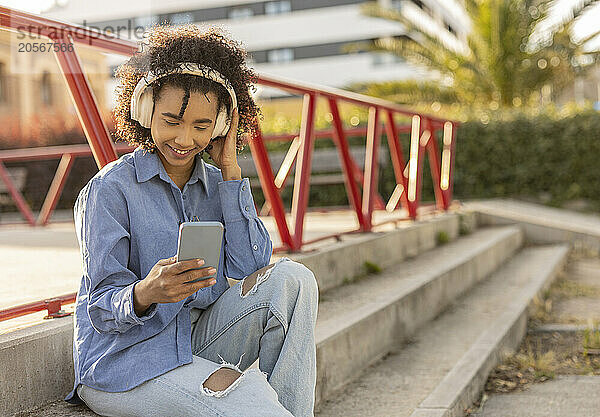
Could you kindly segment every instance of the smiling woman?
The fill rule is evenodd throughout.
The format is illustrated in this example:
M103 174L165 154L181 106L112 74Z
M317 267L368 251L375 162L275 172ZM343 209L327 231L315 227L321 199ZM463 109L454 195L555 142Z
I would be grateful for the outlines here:
M181 190L190 177L194 167L195 155L202 152L209 145L217 112L218 99L215 93L190 92L178 87L167 85L160 91L160 95L155 100L151 126L151 134L159 156L168 174ZM220 149L212 147L208 152L222 171L224 180L241 179L241 172L234 158L230 158L227 165L223 165ZM237 114L235 119L230 133L236 132ZM187 102L187 107L181 104Z
M172 114L182 117L188 105L191 93L196 92L205 95L208 103L211 91L216 98L216 110L224 106L231 112L231 101L235 98L240 118L238 127L237 148L242 149L244 145L242 136L251 136L258 128L258 116L262 113L250 93L251 89L255 91L256 73L246 65L247 53L239 43L225 36L221 28L212 27L204 32L194 25L173 26L154 26L148 34L148 45L144 45L144 51L138 53L118 68L115 74L120 81L117 91L117 104L114 111L117 127L118 138L127 141L131 144L138 144L151 151L155 150L150 127L131 113L132 98L136 93L136 88L142 79L148 81L144 87L151 83L152 94L160 97L163 86L168 85L182 89L184 93ZM198 77L194 75L194 65L206 70L208 77ZM187 63L178 74L171 74L183 64ZM156 78L153 83L151 78ZM172 73L167 77L163 76Z
M118 137L139 146L101 169L81 190L74 206L75 227L81 250L83 273L76 303L73 348L75 383L65 400L74 404L84 402L99 415L162 416L218 415L223 416L313 416L316 379L316 350L314 334L318 303L318 288L314 274L305 266L283 257L271 265L272 241L256 210L248 178L242 178L236 151L244 146L243 134L252 134L257 127L258 108L249 93L255 75L245 64L245 51L214 27L204 32L194 25L158 26L149 29L148 44L115 72L120 81L115 117ZM176 262L179 224L190 221L222 222L224 230L217 270L203 266L202 253L195 259ZM215 164L205 164L201 154L206 151ZM231 288L227 277L242 281ZM248 369L259 358L260 369Z

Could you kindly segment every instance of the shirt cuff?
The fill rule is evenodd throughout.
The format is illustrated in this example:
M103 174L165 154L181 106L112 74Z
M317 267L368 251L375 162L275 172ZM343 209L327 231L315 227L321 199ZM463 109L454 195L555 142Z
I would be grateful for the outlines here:
M232 222L244 219L254 219L258 217L251 192L249 179L247 177L240 180L220 181L218 187L223 215L224 222Z
M128 318L133 322L143 325L145 321L150 319L156 314L158 303L152 303L150 307L146 311L144 315L140 316L137 315L134 308L133 292L135 285L139 283L139 279L138 281L130 285L131 290L127 289L126 295L128 303L126 304L128 308L126 313Z

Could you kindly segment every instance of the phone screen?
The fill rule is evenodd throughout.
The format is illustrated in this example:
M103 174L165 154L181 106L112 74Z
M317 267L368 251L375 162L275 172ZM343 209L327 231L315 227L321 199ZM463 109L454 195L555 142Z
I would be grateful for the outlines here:
M177 261L189 260L199 258L204 260L204 265L195 269L200 269L210 267L215 267L216 273L209 276L196 279L185 283L195 282L215 277L219 274L219 270L224 227L220 222L206 221L200 221L198 222L184 222L180 224L178 242Z

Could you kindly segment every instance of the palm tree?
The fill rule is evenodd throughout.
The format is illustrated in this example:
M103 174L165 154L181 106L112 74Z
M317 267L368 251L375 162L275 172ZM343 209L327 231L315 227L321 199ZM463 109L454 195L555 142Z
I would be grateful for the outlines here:
M446 45L433 35L407 18L397 9L383 7L375 1L362 4L362 10L366 15L397 21L407 27L407 37L378 39L368 46L368 50L393 52L411 63L425 67L438 73L442 80L450 80L446 89L438 82L419 83L407 81L378 86L380 95L385 91L393 97L413 97L413 101L428 101L438 92L438 101L455 102L472 105L484 104L507 107L527 104L544 86L547 91L549 85L556 95L572 84L576 76L582 75L599 61L600 52L586 50L586 42L599 35L600 31L578 41L573 40L572 29L575 21L598 0L585 0L573 7L570 14L552 25L547 24L555 0L465 0L465 8L472 24L466 43L463 48ZM375 86L371 84L355 84L353 88L372 94Z

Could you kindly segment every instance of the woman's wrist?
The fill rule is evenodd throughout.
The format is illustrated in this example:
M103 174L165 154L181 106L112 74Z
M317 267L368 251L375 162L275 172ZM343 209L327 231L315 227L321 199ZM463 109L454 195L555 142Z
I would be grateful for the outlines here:
M135 313L139 317L143 316L146 311L153 303L147 299L145 291L145 287L142 285L144 281L141 281L135 285L133 291L133 301Z
M241 180L241 169L238 164L234 166L227 167L223 167L221 171L222 171L223 180L225 181L236 180Z

